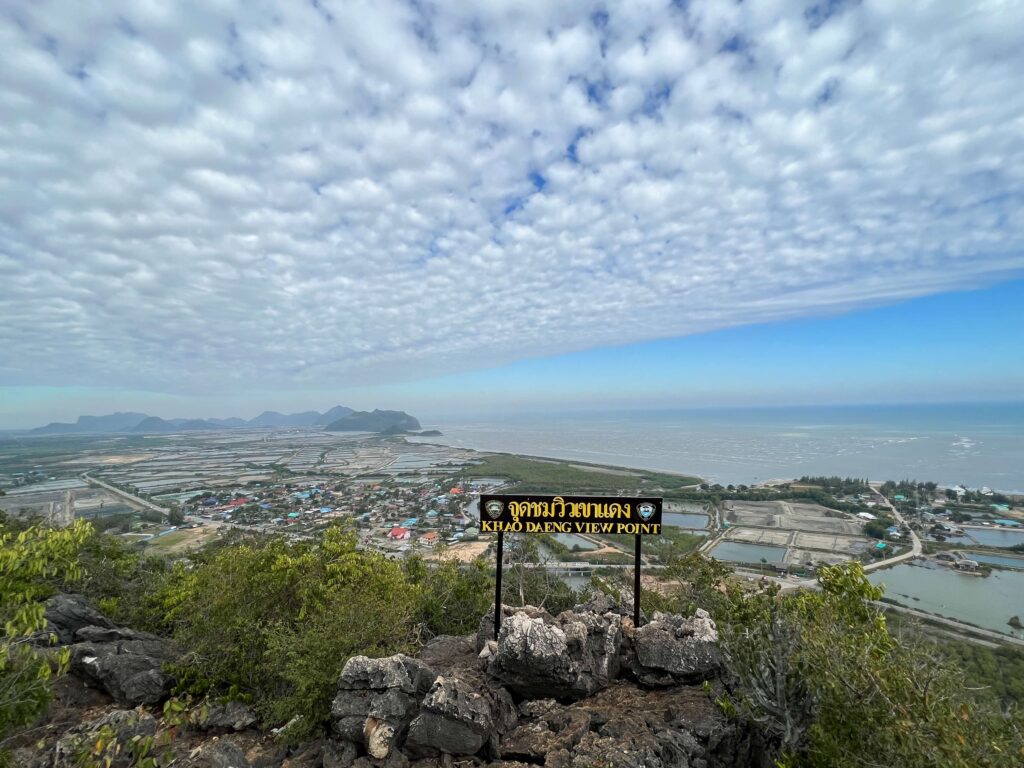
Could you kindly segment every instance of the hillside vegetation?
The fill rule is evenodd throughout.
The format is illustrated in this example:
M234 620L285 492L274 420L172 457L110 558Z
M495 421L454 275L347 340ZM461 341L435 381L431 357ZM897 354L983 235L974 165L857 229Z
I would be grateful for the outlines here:
M81 522L64 531L19 527L0 521L0 597L6 629L0 665L0 741L31 722L46 705L51 675L62 671L62 661L23 640L40 627L42 601L56 590L78 590L118 621L174 639L186 655L175 671L179 695L237 699L251 703L265 728L291 722L289 738L300 738L324 729L338 676L347 659L356 654L380 655L414 650L433 635L473 633L493 596L492 568L483 562L430 564L416 558L398 562L357 548L354 534L342 526L331 527L320 542L292 542L277 536L236 536L212 546L186 563L143 557ZM782 595L773 587L752 588L719 563L691 554L671 562L667 592L645 591L643 608L691 614L697 607L707 609L718 624L730 691L716 699L723 712L758 729L773 764L788 768L838 766L1018 766L1024 758L1024 722L1018 708L971 690L962 670L932 644L907 641L891 632L883 614L870 603L882 593L867 581L859 565L822 569L819 590ZM558 580L516 564L536 554L525 539L523 546L510 548L514 561L506 568L506 603L544 603L554 614L581 598ZM594 587L617 595L618 584L598 580Z

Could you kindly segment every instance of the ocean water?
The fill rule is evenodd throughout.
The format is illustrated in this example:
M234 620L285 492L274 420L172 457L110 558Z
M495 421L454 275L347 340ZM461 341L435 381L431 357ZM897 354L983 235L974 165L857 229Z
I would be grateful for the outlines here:
M528 416L438 420L423 427L441 429L444 435L422 440L487 451L507 452L698 475L712 482L738 484L809 475L842 475L881 480L906 478L1024 493L1024 403L996 404L717 409L541 414Z

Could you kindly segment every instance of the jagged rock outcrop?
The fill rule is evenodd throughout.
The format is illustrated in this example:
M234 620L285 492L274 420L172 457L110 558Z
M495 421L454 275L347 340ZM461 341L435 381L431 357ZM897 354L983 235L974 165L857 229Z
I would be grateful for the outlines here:
M415 756L429 756L443 752L451 754L474 754L481 749L495 729L490 705L485 697L460 679L439 676L420 704L420 713L411 721L406 742L406 752Z
M669 686L684 683L695 683L710 679L719 672L721 661L718 644L718 632L708 613L699 608L692 617L655 613L651 622L626 633L627 641L624 645L623 664L637 681L646 686Z
M610 612L602 616L588 611L579 612L565 611L557 617L517 612L502 623L496 650L488 661L488 673L504 683L511 691L528 698L578 699L592 694L608 685L618 672L621 634L621 617Z
M576 768L588 766L667 768L671 766L737 766L750 764L751 742L745 731L726 720L709 693L696 683L715 679L720 664L715 625L703 610L690 617L655 614L654 620L636 630L624 610L601 601L553 616L539 608L504 609L498 642L492 641L492 616L485 617L475 638L440 638L424 649L420 662L401 655L377 660L356 657L344 668L334 708L335 732L363 753L352 765L361 768L412 765L421 768L448 765L457 758L466 766ZM520 699L518 709L512 705L512 694Z
M54 596L47 602L44 613L47 624L46 631L55 634L60 645L68 645L75 641L75 635L78 630L87 627L114 628L114 623L105 616L89 606L81 595L60 593Z
M364 656L353 657L346 663L338 684L338 693L332 705L332 715L335 733L345 739L362 745L370 756L379 759L387 758L396 744L401 742L409 725L417 713L420 702L433 684L436 676L424 663L401 654L374 660Z
M687 617L656 613L650 622L634 628L630 611L600 597L556 616L535 607L504 608L499 640L493 641L492 616L483 618L477 636L435 638L415 658L401 654L377 659L360 656L349 659L341 673L331 711L332 735L292 748L284 737L289 725L266 733L254 729L256 715L243 703L209 701L193 710L186 726L162 727L142 709L114 711L97 720L91 708L88 722L58 736L55 732L43 762L31 768L69 767L77 750L107 726L126 742L136 735L163 737L174 731L175 764L193 768L410 768L516 768L542 765L546 768L729 767L751 765L754 748L750 732L726 718L714 700L722 693L717 629L704 610ZM97 618L72 599L54 612L64 636L71 638L72 673L124 703L158 704L167 694L170 682L162 666L174 657L174 648L162 638L129 629L83 623Z
M155 704L167 697L173 680L163 667L175 658L174 650L169 642L157 636L124 628L84 627L76 631L75 638L80 641L70 646L72 673L107 692L123 706L131 706Z

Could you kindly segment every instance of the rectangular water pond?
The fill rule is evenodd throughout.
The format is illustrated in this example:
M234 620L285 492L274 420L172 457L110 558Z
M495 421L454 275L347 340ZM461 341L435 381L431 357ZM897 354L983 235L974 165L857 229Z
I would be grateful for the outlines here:
M985 528L967 528L965 536L950 536L946 539L959 543L974 544L982 546L1007 548L1017 544L1024 544L1024 530L991 529Z
M713 558L724 561L751 564L758 564L763 560L769 564L782 564L786 553L786 548L774 546L730 541L723 541L712 548L709 553Z
M963 552L967 557L983 564L996 565L1009 568L1024 570L1024 557L1017 557L1006 555L991 554L976 552Z
M663 525L683 528L696 529L702 529L708 527L708 516L705 514L692 513L664 512L662 518Z

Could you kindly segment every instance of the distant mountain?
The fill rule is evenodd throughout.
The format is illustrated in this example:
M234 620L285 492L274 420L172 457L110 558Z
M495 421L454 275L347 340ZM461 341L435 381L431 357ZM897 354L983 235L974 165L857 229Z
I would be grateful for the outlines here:
M354 412L350 407L337 405L322 413L315 411L286 414L274 411L265 411L249 421L236 417L203 419L189 419L183 418L167 419L134 412L119 412L103 416L80 416L75 423L53 423L30 430L37 434L112 433L121 432L152 433L182 431L230 429L252 427L309 427L326 425L325 429L378 432L392 427L397 432L419 428L419 421L403 412L393 411Z
M274 411L265 411L258 416L248 422L249 426L271 427L288 426L314 426L322 416L317 410L291 414L284 414Z
M314 423L318 425L327 425L337 420L354 412L352 408L338 405L330 409L321 415L319 419Z
M32 432L40 434L55 434L128 431L148 416L144 413L126 412L119 412L103 416L79 416L76 423L62 423L54 422L42 427L33 429Z
M403 411L381 410L375 410L371 412L361 411L355 411L328 424L325 429L329 431L349 431L388 432L394 435L400 431L419 430L421 425L418 420Z
M214 418L206 420L210 423L222 428L230 428L243 427L247 425L246 420L236 417L229 417L231 418L221 419Z

